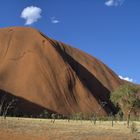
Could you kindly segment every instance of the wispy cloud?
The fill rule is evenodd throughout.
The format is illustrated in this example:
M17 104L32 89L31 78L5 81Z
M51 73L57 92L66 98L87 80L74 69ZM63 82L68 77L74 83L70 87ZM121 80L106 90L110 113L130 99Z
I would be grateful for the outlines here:
M52 18L51 16L51 23L56 24L60 22L54 15Z
M129 81L130 82L134 82L134 80L132 78L128 77L124 77L120 75L119 74L119 78L123 80Z
M124 2L126 0L107 0L105 3L105 5L109 7L112 6L121 6Z
M31 6L29 7L24 8L21 14L21 18L24 18L26 20L25 25L29 25L34 24L32 23L39 21L37 20L41 18L41 15L42 9L38 7L34 6Z

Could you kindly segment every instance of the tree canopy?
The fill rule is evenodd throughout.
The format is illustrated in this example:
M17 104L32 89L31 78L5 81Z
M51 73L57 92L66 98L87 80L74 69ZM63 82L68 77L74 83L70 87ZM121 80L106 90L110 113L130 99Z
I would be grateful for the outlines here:
M128 83L123 85L122 85L117 89L113 92L112 93L110 98L112 102L113 102L115 106L119 106L119 107L124 109L127 110L132 109L136 107L139 107L140 105L140 100L137 95L137 94L140 89L135 85Z

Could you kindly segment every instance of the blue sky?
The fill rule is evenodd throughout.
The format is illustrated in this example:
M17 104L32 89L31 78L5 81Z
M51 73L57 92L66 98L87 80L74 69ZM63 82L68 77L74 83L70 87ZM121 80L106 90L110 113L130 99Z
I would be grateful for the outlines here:
M36 28L40 30L50 37L61 41L71 45L80 49L96 57L105 63L119 75L123 76L122 77L137 83L140 83L140 25L140 0L1 0L0 9L0 27L15 26L30 26Z

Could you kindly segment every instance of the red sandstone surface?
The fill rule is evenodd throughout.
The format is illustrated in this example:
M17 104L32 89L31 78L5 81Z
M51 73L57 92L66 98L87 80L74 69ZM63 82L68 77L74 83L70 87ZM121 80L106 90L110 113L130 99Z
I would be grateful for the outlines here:
M87 113L91 113L95 112L99 115L106 115L114 110L109 100L109 94L116 88L120 85L124 83L114 72L103 63L95 58L77 49L63 43L53 40L34 29L25 27L10 27L6 28L0 29L0 89L7 92L10 95L17 97L21 100L18 105L22 112L34 114L38 113L42 109L46 109L62 114L71 114L79 112ZM107 102L106 107L102 107L101 102Z

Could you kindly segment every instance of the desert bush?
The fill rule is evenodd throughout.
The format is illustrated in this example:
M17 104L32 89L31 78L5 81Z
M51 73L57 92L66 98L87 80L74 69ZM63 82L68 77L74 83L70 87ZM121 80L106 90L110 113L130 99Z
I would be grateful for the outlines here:
M121 109L120 109L116 115L115 116L115 120L122 121L124 120L123 113Z
M138 130L136 124L137 123L132 122L131 127L130 125L131 133L136 133Z
M39 117L44 118L50 118L51 114L46 110L44 110L39 116Z
M83 120L84 116L84 114L80 112L78 113L74 113L76 114L71 115L71 119L76 120Z
M97 116L96 113L94 113L91 115L91 119L90 119L92 123L93 121L95 126L97 120Z

